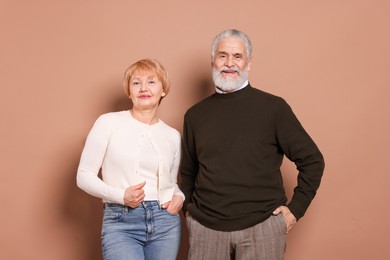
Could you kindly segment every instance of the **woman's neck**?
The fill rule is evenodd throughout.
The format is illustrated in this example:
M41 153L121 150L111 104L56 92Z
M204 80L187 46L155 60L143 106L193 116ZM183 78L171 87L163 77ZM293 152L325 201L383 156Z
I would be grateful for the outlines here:
M143 110L132 109L130 112L133 118L145 124L151 125L156 123L159 121L156 115L156 109L147 110Z

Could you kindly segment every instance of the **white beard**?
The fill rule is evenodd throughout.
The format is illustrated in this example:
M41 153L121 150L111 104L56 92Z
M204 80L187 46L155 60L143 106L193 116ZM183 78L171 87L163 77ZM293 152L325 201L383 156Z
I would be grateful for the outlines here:
M233 68L234 71L235 69L238 73L238 77L234 80L229 77L225 78L222 77L221 72L228 69L227 67L223 67L219 70L218 70L213 67L212 72L214 82L216 86L220 89L225 92L233 92L238 89L242 87L244 83L248 78L249 72L247 65L242 72L238 69Z

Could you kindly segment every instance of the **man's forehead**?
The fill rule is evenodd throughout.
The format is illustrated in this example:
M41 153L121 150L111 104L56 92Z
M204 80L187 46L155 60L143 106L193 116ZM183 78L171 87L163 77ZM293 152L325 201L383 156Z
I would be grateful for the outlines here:
M235 37L227 37L220 40L217 46L217 52L225 52L244 53L245 51L245 45L242 39Z

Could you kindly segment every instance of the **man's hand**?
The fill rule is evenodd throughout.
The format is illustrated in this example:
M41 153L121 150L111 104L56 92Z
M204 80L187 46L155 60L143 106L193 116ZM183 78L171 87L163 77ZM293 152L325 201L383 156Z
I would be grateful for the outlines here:
M125 205L126 205L132 208L135 208L141 204L145 196L143 188L146 183L147 182L142 182L142 183L132 186L128 187L125 191L124 198L123 198Z
M181 210L183 203L183 197L178 195L174 195L172 198L172 200L163 204L162 207L162 208L167 210L168 212L172 214L176 214Z
M281 213L286 221L287 227L286 233L288 233L293 227L296 223L297 222L295 217L291 212L288 207L284 206L279 206L273 213L273 215L277 215Z

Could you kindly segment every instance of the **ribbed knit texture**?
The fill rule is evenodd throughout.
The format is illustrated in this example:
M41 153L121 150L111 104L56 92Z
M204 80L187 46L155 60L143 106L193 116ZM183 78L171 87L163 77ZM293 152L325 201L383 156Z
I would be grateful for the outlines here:
M315 195L320 183L324 168L323 157L316 145L301 125L289 106L282 98L264 92L249 85L243 89L229 94L214 94L194 106L187 111L184 121L183 144L183 157L181 173L182 183L182 190L186 197L183 209L184 213L188 210L193 217L205 226L216 230L231 231L243 229L257 224L268 218L277 207L287 203L280 168L284 155L295 163L299 172L298 179L298 185L295 189L293 197L288 206L297 219L301 218L304 214Z

